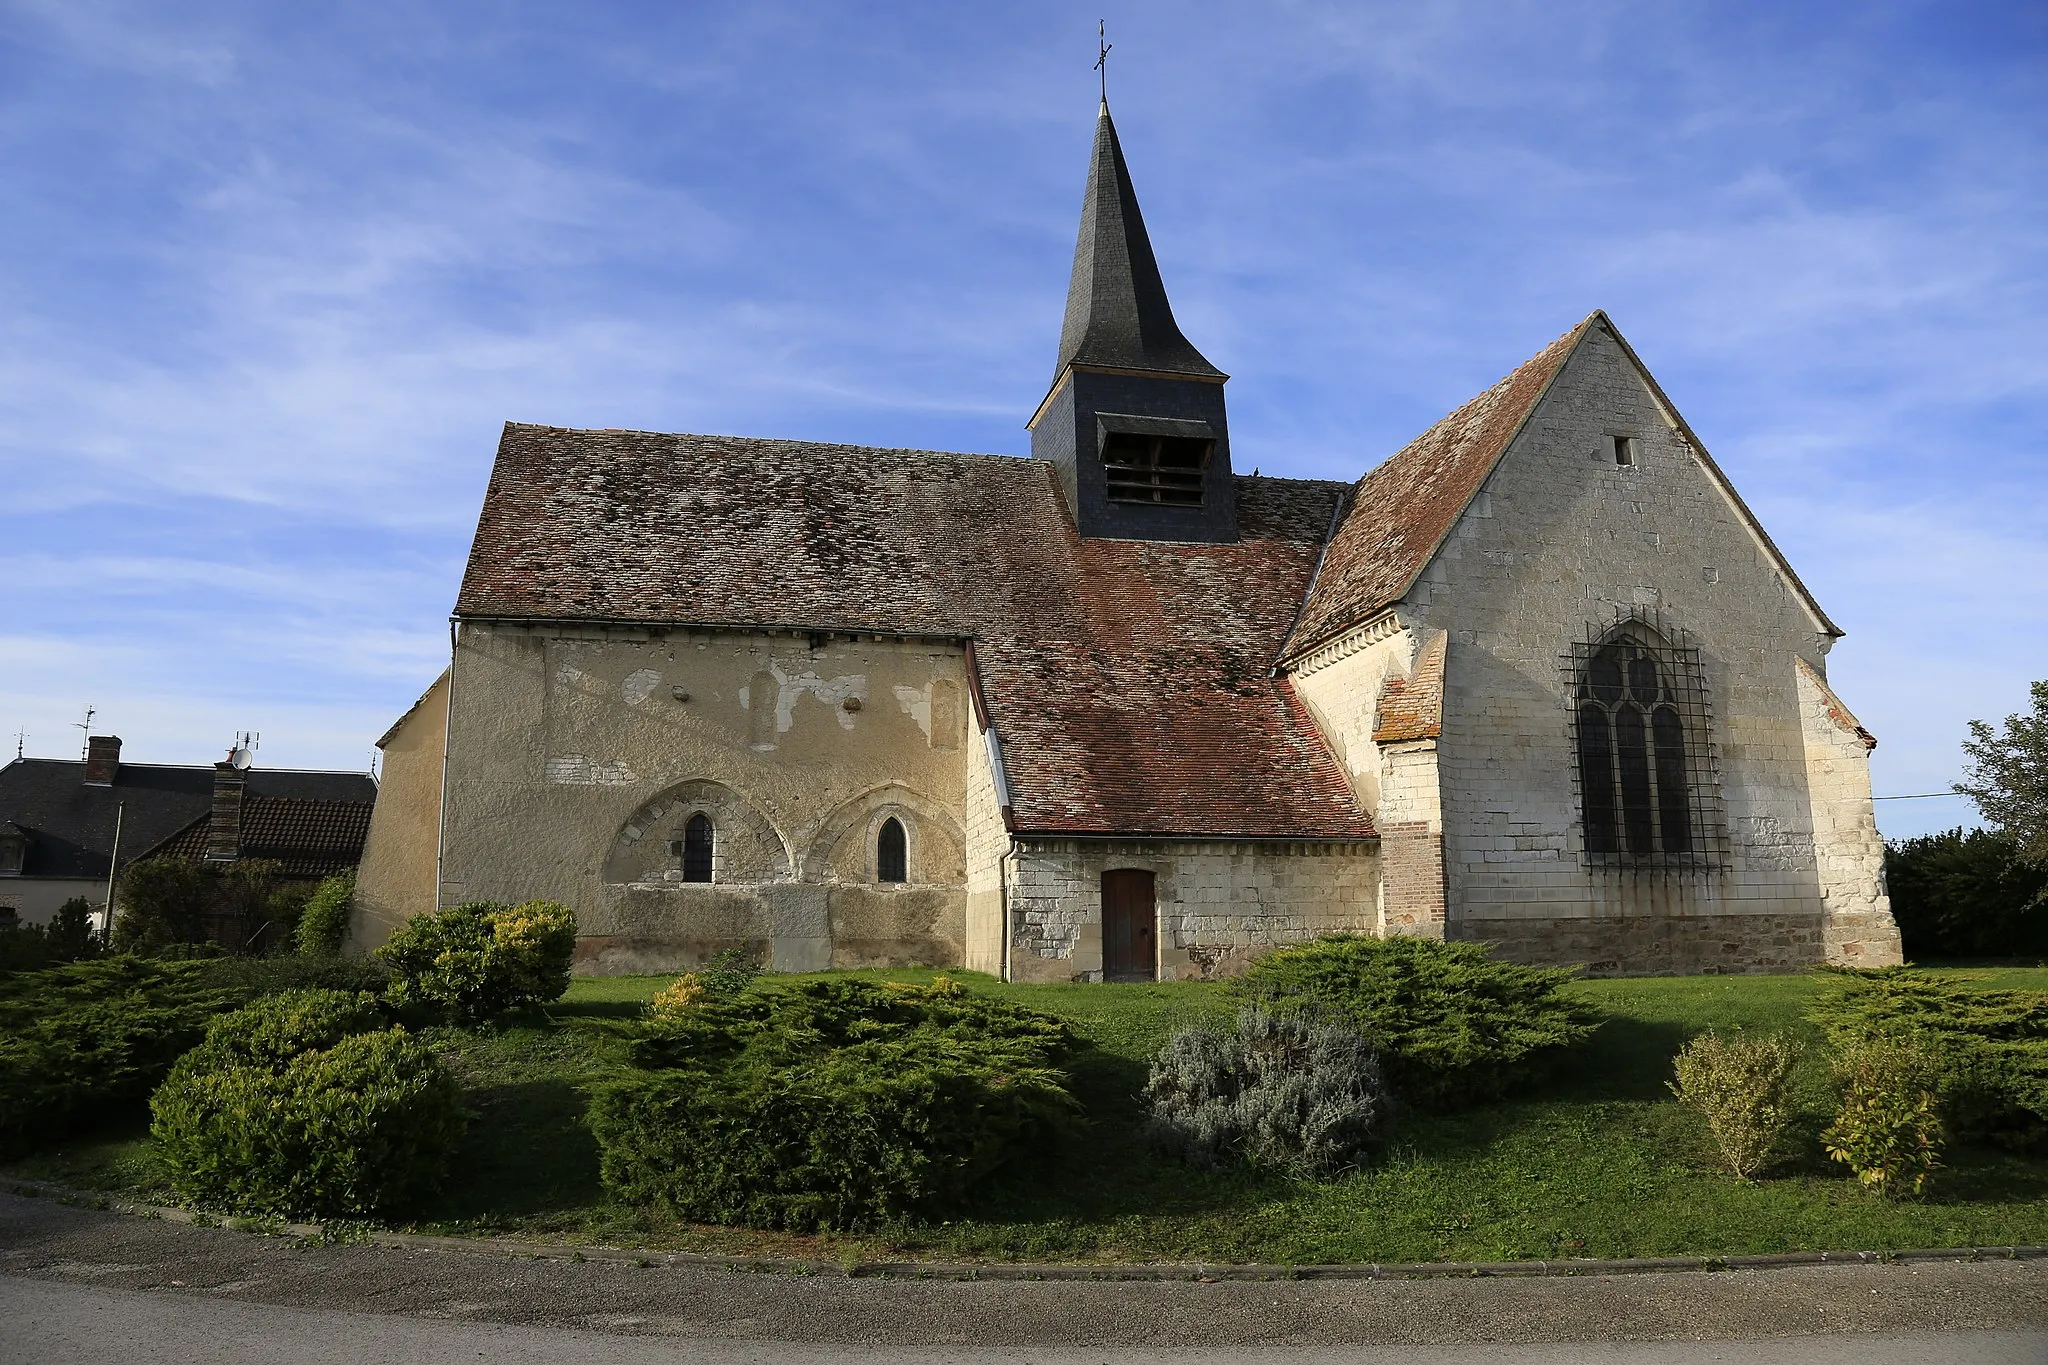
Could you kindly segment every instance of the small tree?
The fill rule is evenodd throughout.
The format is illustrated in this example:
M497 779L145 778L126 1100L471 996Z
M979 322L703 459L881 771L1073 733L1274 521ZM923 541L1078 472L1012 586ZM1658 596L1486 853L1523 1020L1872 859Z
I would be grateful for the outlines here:
M206 924L212 903L213 879L201 862L183 859L151 859L134 864L123 873L120 886L120 912L114 923L113 942L117 951L148 953L179 944L194 944L207 941Z
M1956 783L1956 790L1970 796L1993 829L2015 841L2018 857L2028 862L2048 862L2048 680L2031 683L2031 712L2007 716L2001 732L1982 720L1968 722L1972 738L1962 746L1972 761L1963 781Z
M1725 1165L1738 1180L1748 1180L1765 1167L1791 1122L1787 1083L1798 1054L1796 1045L1778 1036L1724 1038L1709 1032L1692 1039L1674 1060L1675 1080L1668 1086L1681 1104L1702 1116L1714 1137Z

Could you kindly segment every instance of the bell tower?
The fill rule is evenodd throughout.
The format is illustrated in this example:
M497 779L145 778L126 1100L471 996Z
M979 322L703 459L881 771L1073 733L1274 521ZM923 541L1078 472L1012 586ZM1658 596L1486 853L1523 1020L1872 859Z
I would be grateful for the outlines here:
M1100 107L1055 375L1051 387L1030 422L1033 455L1054 465L1081 535L1100 538L1233 543L1239 535L1223 391L1228 376L1209 363L1179 331L1164 288L1106 100Z

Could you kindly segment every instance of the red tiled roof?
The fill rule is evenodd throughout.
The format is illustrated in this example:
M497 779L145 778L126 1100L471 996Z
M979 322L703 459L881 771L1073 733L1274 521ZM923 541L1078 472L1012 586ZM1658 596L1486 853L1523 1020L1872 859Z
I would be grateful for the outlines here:
M360 860L373 808L372 803L247 796L243 803L241 857L279 861L281 874L290 877L326 877L355 866ZM147 858L203 859L207 851L210 816L202 816L140 856Z
M1032 460L770 440L512 426L502 440L456 609L459 616L813 629L973 637L989 714L1001 737L1020 832L1315 838L1373 837L1337 762L1287 681L1269 670L1310 580L1341 485L1316 481L1239 478L1240 539L1235 545L1083 540L1075 531L1049 465Z
M1486 391L1459 407L1360 479L1285 651L1297 657L1401 599L1423 570L1534 409L1578 341L1603 314L1595 313Z

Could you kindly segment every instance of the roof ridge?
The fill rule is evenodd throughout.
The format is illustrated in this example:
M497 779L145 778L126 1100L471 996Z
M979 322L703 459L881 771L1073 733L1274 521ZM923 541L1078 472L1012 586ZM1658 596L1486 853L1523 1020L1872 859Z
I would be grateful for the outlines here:
M1034 457L990 452L949 451L915 446L876 446L856 443L814 440L795 437L754 436L711 432L675 432L622 428L582 428L540 423L524 423L507 420L503 426L528 431L550 432L579 436L641 436L668 440L725 441L762 445L800 446L821 449L862 451L875 453L929 456L976 461L1026 462Z

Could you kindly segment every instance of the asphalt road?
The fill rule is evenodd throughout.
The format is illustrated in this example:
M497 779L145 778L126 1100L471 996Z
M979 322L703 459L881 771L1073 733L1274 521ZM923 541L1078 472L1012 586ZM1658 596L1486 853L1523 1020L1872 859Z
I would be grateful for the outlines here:
M1001 1281L945 1282L795 1276L355 1246L303 1247L289 1240L88 1211L0 1194L0 1365L156 1362L449 1362L755 1362L1182 1362L1514 1362L1518 1365L1691 1365L1718 1360L1790 1365L2048 1364L2048 1262L1807 1267L1782 1270L1536 1279L1250 1283Z

